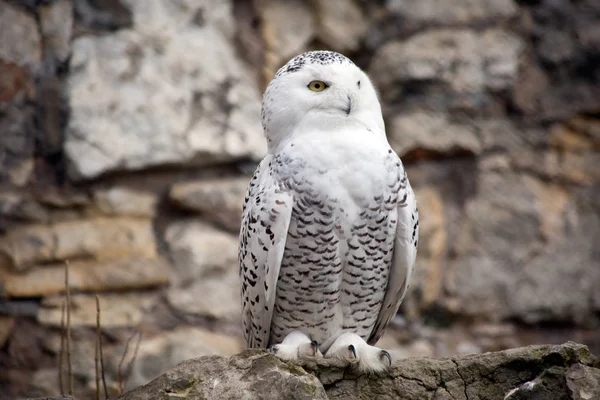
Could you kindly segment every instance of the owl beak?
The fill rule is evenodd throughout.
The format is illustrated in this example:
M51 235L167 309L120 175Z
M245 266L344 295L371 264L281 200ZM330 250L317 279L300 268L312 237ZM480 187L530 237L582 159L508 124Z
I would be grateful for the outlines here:
M348 95L347 98L347 104L345 108L344 107L344 111L348 116L351 112L352 108L352 99L350 95Z

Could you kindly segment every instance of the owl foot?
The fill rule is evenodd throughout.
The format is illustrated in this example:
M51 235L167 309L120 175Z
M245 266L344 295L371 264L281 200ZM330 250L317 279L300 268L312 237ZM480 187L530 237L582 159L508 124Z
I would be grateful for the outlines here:
M269 347L269 350L274 353L278 357L287 361L297 360L298 358L309 357L322 357L322 355L318 348L318 344L316 341L312 341L309 336L299 331L291 331L284 339L282 343Z
M368 345L361 337L354 333L346 332L340 335L331 345L327 350L324 356L334 358L351 361L357 360L359 369L365 372L377 372L385 370L391 366L392 362L390 354L386 351L377 347Z

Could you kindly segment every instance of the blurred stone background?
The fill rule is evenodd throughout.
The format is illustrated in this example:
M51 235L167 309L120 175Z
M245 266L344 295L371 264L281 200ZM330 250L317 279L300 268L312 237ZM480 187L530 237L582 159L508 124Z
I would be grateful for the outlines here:
M279 66L304 49L328 49L344 52L369 73L381 94L390 142L405 162L419 202L422 226L415 281L397 319L380 343L397 357L446 355L493 350L533 343L581 342L600 352L600 3L594 0L379 0L275 1L221 0L0 0L0 398L57 394L57 361L65 260L69 260L73 295L73 360L77 395L89 399L94 391L95 293L100 294L106 370L110 390L116 391L117 367L127 339L139 328L143 340L127 386L142 384L184 359L206 354L233 354L243 348L240 331L236 258L237 234L245 185L265 149L259 120L261 91Z

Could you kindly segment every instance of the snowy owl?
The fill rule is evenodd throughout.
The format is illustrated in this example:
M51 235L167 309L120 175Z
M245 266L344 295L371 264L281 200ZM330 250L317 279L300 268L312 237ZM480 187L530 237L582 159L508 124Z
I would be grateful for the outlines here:
M282 358L291 360L306 356L334 357L356 361L363 371L379 371L391 365L390 353L374 346L397 311L407 289L414 265L418 240L418 212L415 197L402 164L387 141L381 109L376 92L367 75L345 56L331 51L312 51L296 56L280 69L266 89L263 100L262 121L269 151L257 168L249 184L244 205L239 247L239 271L242 284L243 333L249 347L269 348Z

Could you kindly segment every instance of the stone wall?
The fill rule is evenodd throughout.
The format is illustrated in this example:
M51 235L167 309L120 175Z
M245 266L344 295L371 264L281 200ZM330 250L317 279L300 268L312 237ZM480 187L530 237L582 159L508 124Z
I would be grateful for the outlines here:
M259 119L261 90L282 63L305 49L326 48L343 52L367 71L380 91L390 143L406 163L420 205L422 229L415 281L399 318L381 343L400 357L413 354L434 356L502 348L527 342L565 340L566 334L597 349L600 311L600 131L600 8L595 1L427 0L350 1L134 0L0 0L0 396L56 394L56 372L65 260L70 260L77 389L81 394L93 389L95 293L100 293L109 385L116 391L116 369L127 339L137 326L144 335L129 385L141 385L185 358L207 354L229 355L241 350L236 252L241 203L249 176L265 150Z

